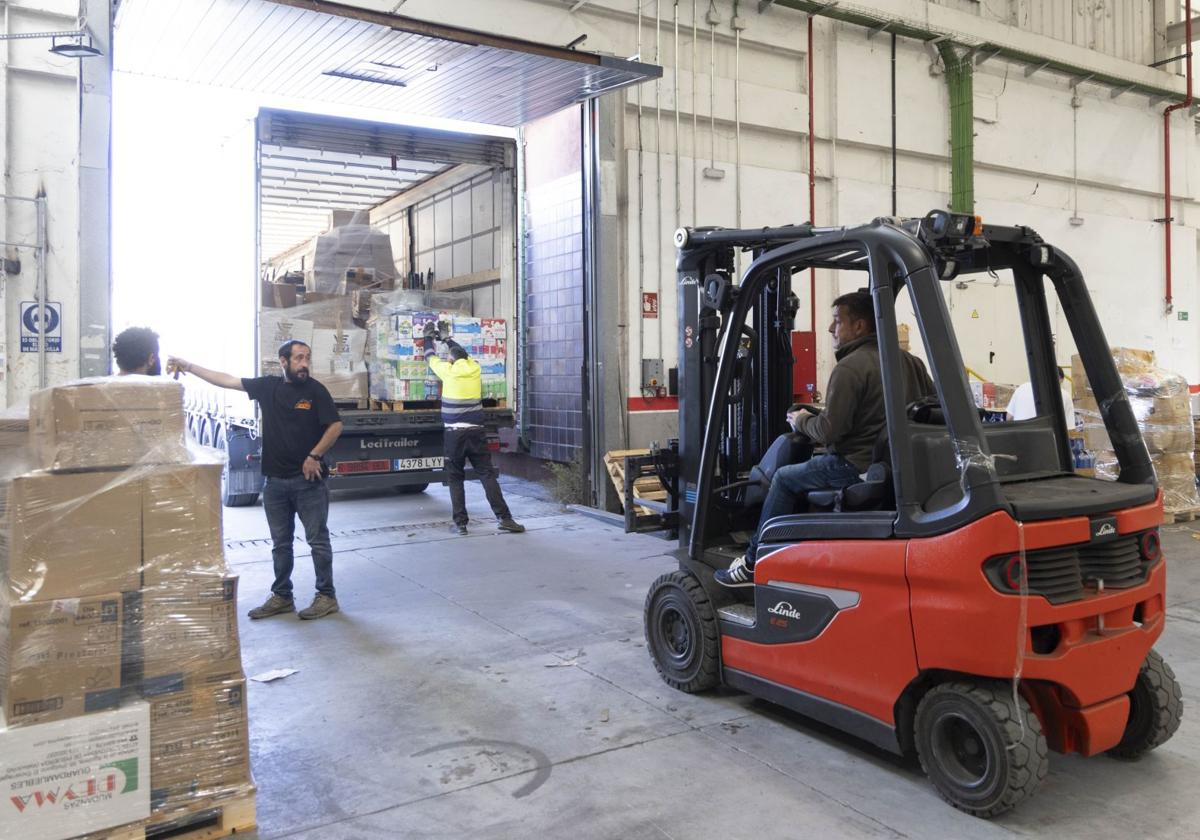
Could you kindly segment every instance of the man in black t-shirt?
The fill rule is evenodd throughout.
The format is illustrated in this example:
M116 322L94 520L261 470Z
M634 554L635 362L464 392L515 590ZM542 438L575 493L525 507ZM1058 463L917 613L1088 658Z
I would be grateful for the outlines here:
M327 523L329 498L323 459L344 428L329 391L310 376L311 349L308 345L292 339L278 348L282 376L239 378L172 357L168 361L168 373L191 373L212 385L242 391L258 402L262 418L262 469L265 477L263 503L272 537L275 580L269 600L247 613L252 620L294 611L291 576L294 564L293 549L295 518L299 516L311 551L315 570L317 595L311 605L298 613L301 619L318 619L339 610L332 578L332 551Z

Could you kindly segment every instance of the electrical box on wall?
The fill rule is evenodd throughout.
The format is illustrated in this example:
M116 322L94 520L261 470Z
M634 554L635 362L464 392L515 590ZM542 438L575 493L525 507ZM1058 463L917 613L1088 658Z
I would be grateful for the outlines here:
M663 361L660 359L642 359L642 387L644 391L651 390L665 389L666 385L664 377L664 372Z

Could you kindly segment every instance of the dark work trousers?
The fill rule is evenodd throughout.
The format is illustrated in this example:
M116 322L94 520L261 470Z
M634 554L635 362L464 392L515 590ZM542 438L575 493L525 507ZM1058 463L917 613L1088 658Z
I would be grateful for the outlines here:
M295 520L298 515L304 529L306 540L311 549L316 581L316 591L335 598L332 570L332 552L328 526L329 492L326 480L310 481L301 476L287 479L267 477L263 489L263 503L273 543L272 553L274 562L275 580L271 592L290 601L293 597L291 576L294 564L293 552Z
M445 469L448 479L453 511L453 520L456 525L465 526L468 522L468 514L466 509L464 483L466 463L469 458L473 468L478 474L494 515L500 520L512 518L498 482L499 471L492 463L484 429L480 426L461 429L447 429L444 436L445 454Z

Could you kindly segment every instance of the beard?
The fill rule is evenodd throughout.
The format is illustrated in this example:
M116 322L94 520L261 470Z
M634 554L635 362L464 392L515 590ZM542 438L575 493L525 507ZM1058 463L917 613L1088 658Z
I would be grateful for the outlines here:
M285 369L286 377L289 382L297 382L302 383L308 381L310 375L308 369L303 368L298 370L293 371L289 369Z

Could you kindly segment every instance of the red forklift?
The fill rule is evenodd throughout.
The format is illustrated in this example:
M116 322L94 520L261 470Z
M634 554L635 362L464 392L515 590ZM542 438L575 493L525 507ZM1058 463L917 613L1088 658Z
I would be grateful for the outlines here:
M655 514L658 524L679 531L679 568L653 582L645 602L645 633L652 660L666 683L684 692L697 692L723 685L744 691L901 755L915 755L943 799L979 818L1000 815L1033 793L1048 771L1048 751L1136 759L1169 739L1181 723L1182 695L1172 670L1152 648L1164 628L1166 571L1158 533L1163 507L1153 468L1078 266L1029 228L985 225L977 217L936 211L921 219L882 219L854 228L684 229L676 233L680 329L679 440L636 466L663 479L671 494ZM874 304L887 414L886 429L864 481L839 491L810 491L804 511L771 519L760 530L753 587L731 590L715 584L712 573L740 555L757 522L772 469L812 451L812 444L778 445L791 399L791 334L798 302L791 289L793 275L811 268L864 272ZM1017 422L987 423L973 400L941 285L966 275L1004 271L1012 273L1024 344L1038 416ZM1121 467L1118 482L1075 474L1055 361L1048 295L1055 295L1072 333ZM910 300L938 397L905 405L896 312L902 294ZM733 255L751 251L754 260L737 283Z

